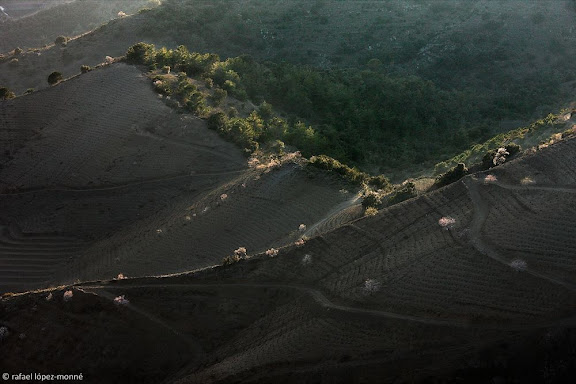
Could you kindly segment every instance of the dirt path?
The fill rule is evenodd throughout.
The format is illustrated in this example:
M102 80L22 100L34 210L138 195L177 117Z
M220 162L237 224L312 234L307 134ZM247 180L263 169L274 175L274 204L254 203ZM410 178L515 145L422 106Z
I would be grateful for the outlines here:
M183 334L171 326L161 319L137 307L131 303L124 306L126 308L142 316L168 330L186 342L190 346L195 357L203 356L205 352L200 343L184 334ZM104 289L93 287L74 287L77 289L86 294L93 294L112 301L115 299L116 295L109 292ZM93 291L98 290L98 293Z
M327 309L328 311L333 310L370 316L415 322L430 325L464 328L517 331L537 329L555 326L568 325L572 326L576 324L576 316L530 324L502 324L476 323L468 321L447 319L430 318L396 313L392 312L340 305L334 303L319 290L311 287L285 284L265 283L198 283L184 284L180 283L146 284L137 284L112 286L110 285L82 285L82 283L75 288L86 290L127 289L158 288L219 288L234 287L257 288L271 288L293 290L300 291L309 295L322 307Z
M480 183L477 179L470 177L466 177L463 182L468 191L474 207L474 215L470 227L470 243L481 253L505 265L509 265L509 261L502 256L482 239L482 230L489 213L490 208L488 203L483 199L479 187ZM572 193L576 192L576 188L545 186L517 186L500 183L491 183L503 188L514 190L522 190L527 189L542 190L564 192L568 191ZM572 291L576 292L576 285L561 280L553 276L545 275L528 267L522 271L537 277L548 281L554 284L560 285Z
M169 284L141 284L110 286L108 285L85 285L79 284L76 288L86 290L127 289L156 288L219 288L234 287L257 288L270 288L294 290L303 292L309 295L321 306L329 310L332 309L345 312L363 314L380 317L417 322L433 325L463 327L470 327L471 323L464 321L435 319L401 314L383 311L338 305L332 302L320 291L314 288L296 285L268 283L228 283L214 284L210 283L204 284L200 283L188 284Z

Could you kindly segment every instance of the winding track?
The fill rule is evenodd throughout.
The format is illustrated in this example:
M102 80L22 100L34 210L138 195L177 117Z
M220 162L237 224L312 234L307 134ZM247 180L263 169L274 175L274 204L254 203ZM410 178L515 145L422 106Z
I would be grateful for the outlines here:
M500 324L478 323L467 321L448 319L429 318L396 313L392 312L340 305L333 302L322 292L315 288L298 285L267 283L198 283L184 284L180 283L146 284L138 284L111 286L112 285L84 285L81 283L73 287L83 290L133 289L150 288L226 288L230 287L241 288L269 288L293 290L302 292L311 296L318 305L329 310L333 310L376 317L415 322L430 325L464 328L517 331L535 329L569 324L573 326L576 322L576 316L574 316L540 323L526 324Z
M474 207L474 215L470 227L470 243L481 253L505 265L509 265L509 262L498 254L490 245L483 241L481 233L484 224L488 216L489 210L489 204L483 199L479 189L479 183L477 179L470 177L466 177L463 182L468 191ZM549 186L545 185L539 186L532 185L528 186L521 186L513 185L497 182L489 184L512 190L535 190L552 191L566 193L576 193L576 187L570 186ZM552 276L546 275L527 267L523 271L534 276L564 287L572 291L576 292L576 284L569 283Z
M478 323L461 320L430 318L377 310L341 305L334 303L322 292L318 289L306 286L275 283L196 283L186 284L178 283L115 285L92 285L88 282L75 285L77 289L92 291L105 291L109 289L169 288L225 288L230 287L243 288L269 288L293 290L303 292L313 298L316 303L327 310L332 310L363 315L415 322L430 325L464 328L472 328L517 331L535 329L554 326L573 325L576 321L576 316L537 323L527 324L500 324ZM481 253L505 265L509 265L508 261L502 257L498 253L482 240L481 232L489 211L489 204L483 199L479 188L480 182L474 177L466 177L462 182L466 187L474 207L474 215L470 225L470 243ZM529 185L524 186L496 182L490 184L510 190L540 190L567 193L576 193L576 187L572 186ZM576 292L576 285L568 283L551 276L545 275L531 269L526 269L525 272ZM152 320L164 325L175 333L179 333L158 319L141 311L136 311ZM347 225L353 229L358 229L353 224Z
M182 333L159 318L131 304L125 306L134 312L165 328L188 343L188 345L192 347L195 356L199 356L204 354L204 350L200 344L195 340ZM79 288L80 291L87 294L93 294L107 299L114 300L116 296L109 292L101 290L97 293L90 290L94 288L85 287L83 288Z

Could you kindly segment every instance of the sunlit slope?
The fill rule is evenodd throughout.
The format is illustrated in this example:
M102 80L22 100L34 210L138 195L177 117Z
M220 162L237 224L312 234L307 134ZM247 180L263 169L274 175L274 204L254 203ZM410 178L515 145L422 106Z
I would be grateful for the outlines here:
M15 19L28 16L33 14L39 11L45 10L51 7L59 5L68 2L75 1L73 0L1 0L0 4L4 9L4 13L8 15L8 19Z
M0 43L0 53L6 53L18 47L23 49L32 48L39 48L48 45L54 44L55 39L59 36L73 37L89 31L112 19L117 18L120 11L129 15L150 4L149 0L117 0L95 1L58 1L47 1L42 4L28 1L9 2L4 5L5 12L17 19L10 19L0 25L2 36ZM7 0L2 0L0 4L1 7ZM32 10L32 15L25 15ZM21 14L26 17L19 19Z

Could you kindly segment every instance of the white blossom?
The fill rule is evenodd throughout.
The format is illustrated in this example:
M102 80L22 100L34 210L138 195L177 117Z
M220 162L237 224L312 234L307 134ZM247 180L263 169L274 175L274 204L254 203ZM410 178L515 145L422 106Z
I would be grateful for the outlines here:
M506 156L510 155L509 154L509 153L506 149L501 147L500 149L499 147L493 159L493 164L495 165L499 165L503 164L506 160Z
M234 255L241 258L245 258L247 254L247 249L244 247L240 247L234 251Z
M10 334L10 333L7 327L3 326L1 327L0 328L0 341L1 341L7 338Z
M125 299L125 297L126 296L122 295L117 297L114 299L114 304L119 305L127 305L130 303L129 300Z
M509 265L516 271L518 272L523 271L527 269L527 264L524 260L520 259L516 259L512 261L511 261Z
M73 296L73 292L72 290L68 290L64 292L63 296L63 300L66 302L71 300Z
M279 252L278 249L273 248L266 250L265 254L270 257L274 257L278 255Z
M380 290L381 286L380 282L376 280L372 279L366 279L364 283L364 287L363 288L366 293L374 293Z
M490 174L485 177L484 181L486 184L491 183L493 183L497 181L497 177L494 175Z
M442 227L446 229L450 229L453 228L453 227L456 222L457 221L453 218L448 216L447 217L443 217L438 220L438 224Z

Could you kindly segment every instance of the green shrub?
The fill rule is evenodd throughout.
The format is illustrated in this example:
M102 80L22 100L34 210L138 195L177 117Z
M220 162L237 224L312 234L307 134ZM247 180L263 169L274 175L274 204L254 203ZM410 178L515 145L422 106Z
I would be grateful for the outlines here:
M5 100L14 98L15 96L14 92L13 92L9 89L5 87L1 87L0 90L0 100Z
M216 88L213 92L211 99L214 103L217 106L221 105L222 102L227 98L228 94L226 91L220 88Z
M368 206L370 207L366 207L364 211L364 216L374 216L378 214L378 209L374 207L372 207Z
M63 80L63 77L61 73L56 71L54 72L53 72L48 76L47 80L50 85L53 85L58 83Z
M91 71L93 69L89 66L87 65L83 65L80 67L81 73L87 73Z
M389 179L382 175L377 175L379 176L373 176L370 178L368 183L378 189L388 190L391 186Z
M417 196L415 184L411 182L405 183L393 193L390 197L388 201L388 205L393 205Z
M228 117L230 118L237 117L239 113L237 109L234 107L230 107L228 110Z
M564 138L570 137L576 135L576 127L572 128L571 128L563 132L562 131L561 137Z
M520 152L521 150L521 146L517 144L513 143L511 143L505 146L507 152L509 152L508 158L509 156L509 158L514 156Z
M322 169L335 172L340 175L346 180L354 184L359 185L363 183L367 183L371 180L371 176L366 173L360 171L356 168L351 168L346 165L341 163L337 160L325 155L319 155L313 156L310 159L309 165Z
M234 254L236 255L227 256L223 258L222 263L224 265L229 265L234 264L244 259L238 255Z
M63 46L67 44L68 38L65 36L61 36L63 35L59 36L55 39L55 45L58 46Z
M371 191L364 195L362 202L362 206L365 208L371 207L376 208L380 208L382 205L382 201L381 197L378 193Z
M217 112L210 115L207 121L207 124L208 128L216 131L221 133L225 133L226 131L226 127L228 119L227 119L226 115L222 112Z
M285 144L283 141L279 140L275 140L270 146L270 149L276 154L281 156L285 154Z
M258 110L258 113L262 119L266 120L270 120L274 115L272 105L264 101L260 106Z
M437 177L437 178L434 184L437 187L442 187L455 182L459 180L463 177L468 173L468 169L466 167L464 163L459 163L449 171Z
M154 56L154 45L141 42L136 44L129 48L126 54L126 60L129 64L144 65L149 65L153 64Z

